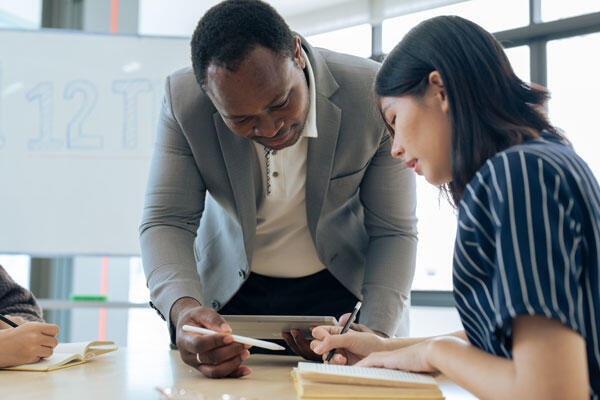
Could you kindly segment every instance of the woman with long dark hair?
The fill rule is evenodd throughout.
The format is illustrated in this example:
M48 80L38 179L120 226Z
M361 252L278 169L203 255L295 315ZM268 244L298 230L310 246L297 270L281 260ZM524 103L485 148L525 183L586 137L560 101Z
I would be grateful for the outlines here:
M453 265L454 298L465 331L429 338L401 338L383 339L369 333L355 332L338 335L339 328L319 327L314 329L312 347L315 352L326 355L330 349L337 349L332 362L427 372L441 372L480 398L537 399L597 399L600 394L600 252L600 188L588 166L548 121L542 110L548 94L523 82L515 75L501 46L493 36L477 25L460 17L446 16L427 20L412 29L388 56L378 74L375 86L381 112L391 135L391 151L430 183L442 187L459 213Z

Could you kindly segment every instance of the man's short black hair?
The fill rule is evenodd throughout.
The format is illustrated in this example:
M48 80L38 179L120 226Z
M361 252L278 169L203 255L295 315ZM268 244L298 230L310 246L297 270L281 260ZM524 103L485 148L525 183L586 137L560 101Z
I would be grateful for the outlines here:
M235 71L247 55L259 44L285 57L294 57L294 36L288 25L272 6L259 0L226 0L208 10L200 20L196 28L191 41L192 64L197 82L204 88L207 68L211 63Z

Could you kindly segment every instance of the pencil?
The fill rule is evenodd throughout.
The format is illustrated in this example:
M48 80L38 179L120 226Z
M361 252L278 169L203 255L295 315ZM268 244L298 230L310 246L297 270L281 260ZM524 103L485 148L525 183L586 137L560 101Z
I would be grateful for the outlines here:
M0 314L0 321L4 322L5 323L14 328L20 326L11 320L5 317L4 315Z
M362 304L361 301L358 301L351 315L346 322L340 334L342 334L346 333L352 323L355 319L360 309ZM331 349L326 358L326 362L329 362L333 356L335 352L335 349Z

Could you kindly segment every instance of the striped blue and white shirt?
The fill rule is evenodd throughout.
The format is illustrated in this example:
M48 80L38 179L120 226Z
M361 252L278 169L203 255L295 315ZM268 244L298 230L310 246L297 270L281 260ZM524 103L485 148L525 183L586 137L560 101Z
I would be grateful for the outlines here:
M459 207L457 234L454 256L453 277L455 302L467 335L471 343L481 349L495 355L512 359L512 319L519 315L539 315L558 320L580 334L586 342L591 398L600 399L600 279L599 275L600 255L600 188L587 164L577 156L573 149L549 133L543 133L541 138L511 147L487 160L467 186Z

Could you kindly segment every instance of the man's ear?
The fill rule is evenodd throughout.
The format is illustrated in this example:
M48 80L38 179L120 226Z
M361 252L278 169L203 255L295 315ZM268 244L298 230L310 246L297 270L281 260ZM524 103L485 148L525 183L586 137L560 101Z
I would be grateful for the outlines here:
M435 97L440 103L443 112L448 112L449 108L448 99L447 95L442 78L440 74L436 69L430 73L428 78L429 88L432 92Z
M302 51L302 45L301 38L298 36L294 36L294 60L297 65L302 69L304 69L306 65L306 62L303 56Z

